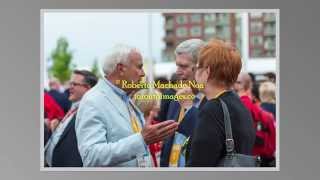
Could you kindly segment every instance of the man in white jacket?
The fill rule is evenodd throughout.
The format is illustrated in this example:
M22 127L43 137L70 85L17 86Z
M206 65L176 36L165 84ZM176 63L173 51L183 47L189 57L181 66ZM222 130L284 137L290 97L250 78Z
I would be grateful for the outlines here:
M170 136L174 133L177 128L177 123L170 120L154 125L149 122L145 122L143 115L137 107L131 101L129 94L133 89L126 89L121 86L121 81L137 83L145 74L143 70L142 56L137 49L124 45L118 45L105 60L103 69L105 76L99 81L97 85L88 92L81 101L76 120L76 131L79 150L84 166L97 167L108 166L114 167L118 166L127 167L148 167L152 166L151 158L148 145L157 142Z

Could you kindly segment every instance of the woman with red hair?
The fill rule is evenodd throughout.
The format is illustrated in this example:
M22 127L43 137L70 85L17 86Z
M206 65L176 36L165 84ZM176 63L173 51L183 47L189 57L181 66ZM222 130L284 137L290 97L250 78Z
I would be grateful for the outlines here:
M199 60L197 65L197 69L195 77L197 82L206 84L204 88L200 89L205 95L208 100L201 110L198 117L199 118L192 137L190 155L187 162L188 166L205 167L211 167L218 166L219 161L226 155L226 139L224 123L224 114L220 100L224 101L229 111L233 137L234 141L234 151L241 154L251 155L255 138L255 134L253 126L253 122L250 114L241 102L237 94L233 92L231 87L236 81L242 65L239 52L229 44L220 40L211 40L199 51Z

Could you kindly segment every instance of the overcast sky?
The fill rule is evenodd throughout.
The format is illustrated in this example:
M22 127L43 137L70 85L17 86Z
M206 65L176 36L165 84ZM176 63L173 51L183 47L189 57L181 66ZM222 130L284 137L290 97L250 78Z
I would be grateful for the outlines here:
M46 12L44 15L44 59L50 58L51 52L56 46L57 39L60 37L66 37L69 43L69 48L73 53L73 58L72 62L77 65L77 68L91 68L94 58L98 58L100 64L107 53L107 51L113 46L118 43L122 43L137 47L142 53L145 59L151 56L156 60L159 60L161 56L161 52L164 48L164 44L162 40L164 36L163 26L164 20L160 13L127 12L116 13L114 12ZM151 48L149 39L150 35L150 27L152 29ZM151 27L149 22L152 22ZM150 16L152 20L150 21Z

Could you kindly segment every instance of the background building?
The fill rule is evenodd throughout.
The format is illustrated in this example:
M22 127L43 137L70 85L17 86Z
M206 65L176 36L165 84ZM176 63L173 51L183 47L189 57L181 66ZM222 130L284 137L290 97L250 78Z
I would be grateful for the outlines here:
M164 41L165 43L165 49L163 50L162 59L165 61L170 61L174 60L174 48L182 41L192 38L199 38L206 41L212 38L217 38L231 42L241 51L241 40L242 42L241 33L241 17L240 13L163 13L165 21L164 25L165 33ZM275 58L276 42L276 18L275 13L248 13L248 28L249 44L245 48L249 48L249 58L257 58L270 57Z
M275 57L276 41L276 18L274 13L249 13L249 53L250 57L254 58L257 57Z
M165 61L174 61L174 50L177 45L181 42L187 39L193 38L197 38L202 39L206 41L212 38L217 38L228 41L235 45L239 49L241 49L241 23L239 14L231 13L163 13L165 21L164 25L165 33L164 41L165 43L165 48L162 54L162 59Z

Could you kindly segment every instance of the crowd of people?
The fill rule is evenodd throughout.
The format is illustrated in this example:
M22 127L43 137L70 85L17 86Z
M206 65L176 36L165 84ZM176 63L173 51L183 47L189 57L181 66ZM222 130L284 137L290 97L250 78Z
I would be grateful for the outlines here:
M104 76L99 79L91 72L84 70L74 70L68 86L65 91L57 80L50 81L50 90L44 92L44 127L45 167L217 167L228 150L226 146L225 115L221 102L225 103L229 114L232 128L234 153L256 156L262 167L274 167L276 163L276 89L275 80L276 76L272 73L265 74L264 78L259 80L251 73L241 72L242 64L240 54L230 43L215 39L205 42L199 39L189 39L181 43L176 47L175 52L177 70L170 80L172 82L182 82L195 81L200 84L205 84L204 88L188 87L184 88L152 89L131 89L121 86L121 80L138 84L145 75L143 68L142 56L138 49L125 45L119 45L114 48L105 59L103 68ZM135 99L135 95L194 95L194 99ZM169 82L164 78L158 78L161 83Z

